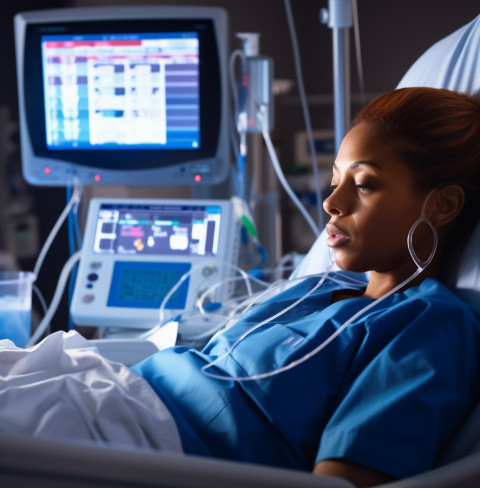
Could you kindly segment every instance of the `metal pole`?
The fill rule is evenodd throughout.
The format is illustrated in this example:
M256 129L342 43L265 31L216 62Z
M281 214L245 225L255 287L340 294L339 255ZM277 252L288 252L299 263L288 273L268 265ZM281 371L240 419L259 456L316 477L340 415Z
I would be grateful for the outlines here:
M321 22L327 23L332 30L333 52L333 71L334 93L334 118L335 140L335 152L337 153L350 121L350 69L349 46L349 29L353 24L352 0L329 0L329 7L327 12L324 8L321 12Z

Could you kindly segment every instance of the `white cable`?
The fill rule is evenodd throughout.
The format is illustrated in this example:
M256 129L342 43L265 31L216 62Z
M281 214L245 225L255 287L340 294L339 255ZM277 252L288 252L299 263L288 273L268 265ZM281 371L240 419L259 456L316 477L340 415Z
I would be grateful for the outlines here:
M363 68L363 64L361 51L360 32L358 10L358 4L357 0L353 0L353 21L355 41L355 46L357 66L357 72L359 83L360 98L362 106L365 102L365 89Z
M26 347L34 346L38 340L45 332L48 328L51 320L57 309L60 301L61 300L68 277L73 267L79 260L82 252L79 250L69 258L61 271L55 292L47 312L33 334Z
M231 137L235 160L239 160L238 159L240 155L239 143L236 137L236 130L238 126L238 121L236 118L239 111L239 105L236 81L235 76L234 64L237 57L240 57L244 69L245 60L245 56L242 50L239 49L232 52L230 56L229 63L229 73L230 87L232 95L233 103L233 122L234 122L231 126Z
M183 322L186 318L189 321L208 319L216 324L207 330L203 330L194 334L190 333L186 334L182 329L181 334L184 339L193 340L197 340L209 338L215 333L227 328L229 324L234 323L238 318L238 309L256 297L249 286L247 298L237 297L234 301L243 300L231 311L225 315L213 312L209 312L205 310L203 303L208 295L212 293L215 289L230 282L237 281L245 282L246 278L268 288L268 284L253 276L247 275L247 277L243 276L238 276L228 277L219 282L212 284L197 300L197 304L198 310L194 309L182 313L181 319ZM226 312L230 307L230 303L234 300L232 299L223 303L221 308ZM159 324L145 334L149 335L154 331L162 327L165 324Z
M229 65L229 72L230 84L231 88L234 107L234 118L237 117L238 113L240 109L235 76L235 72L234 65L237 57L239 57L241 61L242 65L242 72L245 73L246 71L246 58L245 54L241 49L237 49L230 54ZM237 125L237 121L235 118L235 128Z
M262 123L262 132L269 155L278 178L284 189L307 221L315 236L317 236L321 233L319 229L308 212L298 198L286 180L281 168L268 131L266 126L265 107L263 104L260 108L260 112L258 115Z
M268 294L272 294L279 287L285 289L285 285L291 286L295 280L281 280L278 282L270 284L261 281L262 286L265 286L267 289L254 295L242 299L242 297L237 297L236 300L240 300L237 306L225 317L215 314L214 317L222 318L223 320L210 329L194 336L189 335L188 339L192 340L208 338L213 334L227 329L237 321L241 315L245 315L250 308L260 302L261 300L264 301L270 298ZM299 278L295 281L303 280L305 278ZM206 317L212 316L214 314L207 314ZM238 311L242 308L245 308L240 312ZM228 303L226 307L228 309Z
M233 123L230 129L230 134L234 155L237 162L242 158L246 158L247 148L246 134L247 130L247 120L245 111L245 107L240 107L239 104L238 88L236 83L235 70L235 62L237 58L240 58L242 66L242 73L246 73L246 58L245 54L242 50L238 49L230 54L229 65L229 74L230 86L233 102ZM245 174L240 174L237 167L234 182L236 194L243 198L245 194ZM239 139L236 138L238 133Z
M287 282L290 285L294 280L282 280L279 282L269 284L253 277L250 278L254 279L260 285L266 288L265 290L252 294L248 294L247 296L235 297L224 303L222 307L225 311L231 309L226 316L222 316L219 314L205 313L204 316L209 317L213 316L223 320L223 328L226 329L235 323L240 317L240 316L245 314L256 304L262 300L264 301L269 298L268 294L272 294L280 286L284 287Z
M209 373L204 370L216 364L231 354L233 350L244 337L249 334L268 321L271 321L279 315L284 313L286 309L281 311L276 315L258 324L241 336L225 354L208 364L202 367L202 371L208 376L218 379L238 381L247 381L263 379L269 377L282 373L291 369L308 360L317 354L329 344L340 334L354 321L360 316L382 301L398 291L419 275L424 270L418 268L411 276L381 297L373 301L356 313L318 346L311 351L300 358L291 362L284 366L271 371L250 376L239 377L225 376ZM287 309L291 309L301 301L319 288L323 281L319 281L312 290L298 300Z
M261 322L247 331L238 338L225 354L213 361L202 367L201 370L204 374L213 378L229 381L247 381L263 379L269 377L282 373L291 369L308 360L320 352L359 317L384 300L403 288L409 283L422 273L435 257L438 243L438 235L435 227L425 215L427 204L431 196L437 189L435 188L428 194L423 203L420 217L412 225L407 236L407 246L412 259L417 266L416 271L401 283L380 297L372 301L356 313L345 322L333 333L314 349L300 358L289 363L282 367L263 373L250 376L236 377L210 373L206 372L206 369L212 367L231 354L236 346L249 334L265 324L270 322L276 318L297 305L319 288L329 273L333 266L333 260L327 270L323 278L310 291L288 307ZM423 261L417 256L413 248L413 234L415 230L421 223L425 223L431 228L434 237L433 248L427 259Z
M61 226L64 222L73 206L78 204L81 198L82 193L82 189L81 184L75 183L73 192L70 200L64 209L51 231L45 242L37 259L33 272L35 281L37 278L40 270L46 255L49 249Z
M208 316L212 316L212 313L205 310L203 303L209 295L213 293L215 289L220 287L230 282L241 281L245 282L246 277L242 276L232 276L224 279L211 285L208 289L203 292L198 299L198 306L199 312L203 315ZM262 286L268 287L268 284L251 275L247 275L247 279L256 283ZM247 296L247 300L254 296L251 287L249 287ZM237 297L234 301L238 301ZM225 302L222 306L226 306Z
M42 310L44 316L47 312L48 307L47 306L45 299L43 295L39 289L35 284L32 284L32 290L36 295L40 303Z
M290 2L289 0L284 0L284 4L288 22L294 57L294 62L300 99L303 112L304 120L307 134L309 149L312 161L312 167L313 171L317 202L318 222L319 227L323 229L323 210L321 192L321 180L318 169L315 145L306 96L301 66L299 50Z
M240 315L246 313L253 305L257 303L269 293L271 294L278 286L293 282L295 280L283 280L279 283L274 283L270 284L263 281L254 276L248 274L237 266L228 263L224 263L239 272L242 276L231 276L213 284L198 297L197 304L198 310L193 310L182 313L182 320L187 316L189 321L196 316L203 318L209 318L218 320L218 323L211 329L202 332L194 336L189 335L184 337L191 339L198 339L208 337L209 333L212 334L222 329L226 329L238 319ZM205 310L204 302L209 295L214 293L215 289L237 281L241 281L245 283L247 290L247 295L239 297L231 298L222 303L221 309L225 312L222 314ZM171 296L181 285L200 265L199 265L183 275L180 279L164 298L160 307L160 323L151 330L155 330L162 326L165 319L164 314L164 308ZM267 289L254 293L251 287L250 281ZM150 334L149 330L146 334Z
M172 296L180 287L193 273L193 272L202 267L204 267L204 264L198 264L190 269L188 272L184 273L174 286L172 287L164 297L160 305L159 310L159 323L162 324L165 320L165 309L166 305ZM222 261L222 265L226 266L239 272L244 278L249 293L252 293L251 286L249 280L249 275L241 268L226 261Z
M264 287L265 290L246 296L235 297L223 303L221 308L225 311L230 310L227 314L223 316L217 313L213 313L205 311L202 312L202 303L208 293L212 293L212 289L223 284L223 282L216 283L200 297L199 302L200 313L206 317L211 317L223 319L223 328L226 329L238 320L241 316L246 314L253 306L265 301L275 294L279 288L282 292L286 289L286 285L290 286L296 282L309 278L319 278L322 274L313 274L311 275L298 277L293 279L280 279L270 284L256 278L251 277L256 283ZM356 278L349 275L330 275L330 280L346 287L361 286L366 284L365 280ZM240 277L233 277L233 280L244 280ZM220 325L217 325L216 331L221 329ZM204 336L208 335L205 332ZM332 261L332 268L334 263Z
M236 347L243 339L256 330L266 324L274 320L297 306L317 290L322 285L329 273L330 269L327 270L312 289L294 302L277 313L265 319L248 330L237 339L225 354L224 354L213 361L205 365L201 369L202 373L210 377L223 380L238 381L255 380L260 379L280 373L289 368L290 364L284 367L272 371L251 376L239 377L225 376L205 371L232 354L233 351Z

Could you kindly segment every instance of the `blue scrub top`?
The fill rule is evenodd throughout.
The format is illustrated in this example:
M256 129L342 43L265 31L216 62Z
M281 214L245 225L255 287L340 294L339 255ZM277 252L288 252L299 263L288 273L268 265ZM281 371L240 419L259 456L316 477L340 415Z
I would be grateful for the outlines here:
M318 279L310 278L252 311L229 329L210 341L202 352L179 346L158 353L132 368L135 372L146 379L165 403L176 420L185 452L189 453L299 469L310 470L321 460L336 458L348 459L399 478L409 476L431 468L439 452L460 422L478 399L480 336L480 315L436 280L427 279L420 285L389 297L361 316L319 353L289 371L257 381L225 381L208 377L201 372L201 367L224 354L245 331L286 307L313 288ZM320 344L372 299L357 298L331 303L332 292L343 287L328 277L322 287L294 308L250 334L236 346L231 354L210 370L229 376L250 376L271 371L302 357Z

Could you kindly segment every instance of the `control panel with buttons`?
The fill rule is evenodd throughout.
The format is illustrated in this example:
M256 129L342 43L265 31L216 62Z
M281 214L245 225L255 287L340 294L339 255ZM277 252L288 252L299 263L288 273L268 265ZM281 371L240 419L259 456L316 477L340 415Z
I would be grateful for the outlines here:
M236 271L239 244L240 204L235 198L230 200L128 199L94 198L89 205L81 257L71 307L71 315L76 326L115 327L134 329L148 329L177 314L195 307L200 296L211 287L214 291L207 302L220 302L228 297L231 292L232 280L228 280ZM217 286L224 281L225 286Z

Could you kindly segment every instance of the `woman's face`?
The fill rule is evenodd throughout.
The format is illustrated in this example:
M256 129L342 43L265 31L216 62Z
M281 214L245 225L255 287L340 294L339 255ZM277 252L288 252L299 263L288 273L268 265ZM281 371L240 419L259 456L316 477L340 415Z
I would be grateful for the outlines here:
M332 193L324 202L324 209L331 216L326 229L329 235L327 243L334 252L336 263L341 269L360 272L371 271L382 273L400 273L411 272L413 261L408 251L407 236L412 224L420 217L422 205L426 197L414 191L413 177L410 171L398 158L391 144L386 143L365 124L358 124L346 135L333 166ZM431 239L421 227L414 234L414 247L418 255L429 254L431 247Z

